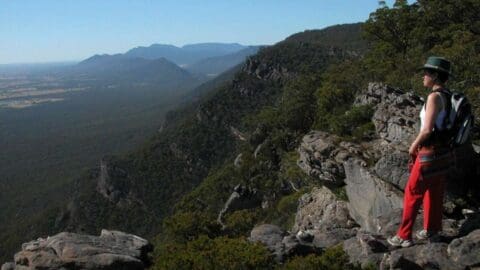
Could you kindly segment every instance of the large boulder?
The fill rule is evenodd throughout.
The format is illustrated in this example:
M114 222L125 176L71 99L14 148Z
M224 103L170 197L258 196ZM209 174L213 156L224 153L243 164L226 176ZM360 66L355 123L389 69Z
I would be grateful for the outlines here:
M458 264L464 265L470 267L480 267L480 229L479 229L472 232L464 237L458 238L452 241L448 246L447 252L453 261Z
M397 143L407 146L418 133L419 127L419 120L418 122L419 113L423 104L423 100L411 92L406 93L398 89L393 88L381 83L370 83L366 91L356 98L354 105L370 105L374 107L375 111L372 120L375 126L377 135L381 138L391 143Z
M63 232L45 239L41 238L37 240L22 244L22 250L14 256L15 263L13 269L11 263L3 266L7 269L23 270L44 269L72 270L76 269L129 270L144 269L149 266L148 253L153 250L152 245L146 240L137 236L117 231L102 230L100 236L83 235L79 234Z
M298 208L295 219L295 223L292 230L295 233L301 230L309 230L313 229L326 231L337 228L347 228L349 229L355 227L355 222L350 218L348 210L347 202L343 201L337 200L335 195L326 187L317 188L315 187L311 192L303 195L299 200Z
M342 142L338 136L333 135L320 131L312 131L304 136L298 151L300 155L297 165L308 175L319 180L332 184L341 185L345 177L345 172L343 166L343 162L352 157L358 157L367 159L371 157L371 154L363 149L358 145L347 142Z
M387 214L395 210L403 207L403 196L401 192L389 183L382 180L372 173L366 168L362 166L361 161L353 159L344 162L346 176L345 180L346 186L346 192L349 199L348 205L351 217L367 231L374 232L378 232L378 218Z
M393 88L381 83L370 83L366 91L356 97L354 105L368 105L373 106L374 110L372 121L375 125L376 133L379 139L373 146L380 158L375 165L374 170L377 175L384 180L389 182L401 189L403 189L408 179L408 147L418 133L419 129L419 114L424 100L410 92L406 93L398 89Z
M343 242L343 247L344 251L348 254L350 262L355 263L359 263L363 268L370 264L379 265L388 249L388 245L385 240L381 240L378 236L365 232L359 231L356 236L349 239Z
M292 232L297 234L298 238L311 242L315 247L323 248L335 245L355 235L356 231L355 227L358 226L349 215L347 204L348 202L337 200L335 195L326 187L315 188L309 193L305 194L299 199L299 203Z
M456 263L450 259L447 253L447 244L443 243L428 243L424 245L415 245L411 247L398 249L385 256L380 264L380 269L396 269L401 270L424 269L444 269L455 270L466 269L463 265Z
M377 162L374 168L374 172L382 179L389 182L403 191L405 187L410 174L408 168L408 158L409 160L408 152L395 149L390 149L393 151L389 152L387 151Z
M322 252L320 251L322 250L317 248L310 243L306 243L300 240L294 235L288 233L283 230L275 225L267 224L258 225L253 228L250 234L249 241L254 242L259 242L265 245L267 249L271 251L275 258L278 262L282 262L286 259L290 257L297 256L304 256L309 254Z

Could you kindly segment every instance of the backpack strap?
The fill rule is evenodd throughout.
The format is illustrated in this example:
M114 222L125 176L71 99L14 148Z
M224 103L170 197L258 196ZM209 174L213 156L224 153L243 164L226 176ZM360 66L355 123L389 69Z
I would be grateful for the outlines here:
M446 110L446 115L443 120L442 123L442 130L444 130L451 124L450 121L450 113L452 106L451 98L453 94L452 93L449 89L445 88L440 88L440 89L433 91L439 93L442 99L444 107L445 112Z

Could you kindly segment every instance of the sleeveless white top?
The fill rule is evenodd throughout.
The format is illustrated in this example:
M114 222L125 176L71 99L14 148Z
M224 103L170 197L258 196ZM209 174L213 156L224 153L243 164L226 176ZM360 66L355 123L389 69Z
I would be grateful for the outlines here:
M445 118L446 116L447 118L447 113L445 109L445 104L444 97L441 93L440 95L442 102L442 108L438 114L435 122L434 129L437 130L443 130L442 124ZM420 130L422 130L424 126L426 109L426 103L425 103L420 112L420 121L421 123Z

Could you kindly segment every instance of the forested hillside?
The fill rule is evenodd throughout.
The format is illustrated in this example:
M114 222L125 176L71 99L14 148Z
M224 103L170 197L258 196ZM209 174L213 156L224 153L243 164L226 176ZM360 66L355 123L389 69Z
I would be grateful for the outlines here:
M418 94L425 95L418 69L429 55L441 55L453 61L455 77L449 82L449 86L466 93L473 104L476 117L480 117L480 77L476 75L480 69L480 2L476 0L422 0L410 5L405 1L397 0L392 8L382 4L365 23L333 26L322 30L312 30L296 34L273 46L262 49L243 64L232 80L206 91L195 101L175 112L171 112L161 133L154 136L140 148L123 156L105 157L99 167L79 177L71 191L73 198L57 217L52 216L49 231L69 230L96 234L102 228L117 229L138 234L153 240L156 245L153 269L360 269L359 265L352 264L339 245L308 256L288 258L282 265L275 261L264 246L250 243L246 238L256 224L271 223L287 230L293 226L299 198L313 188L325 185L341 200L347 200L344 185L325 183L306 174L296 165L299 158L297 150L304 135L313 129L337 136L341 141L361 144L371 142L375 137L372 105L353 106L355 96L365 89L369 82L383 82L393 87L411 90ZM227 201L234 190L249 194L252 205L224 210ZM475 196L464 199L470 203L479 203ZM475 130L474 141L478 141L480 135ZM368 162L375 163L373 156Z
M298 139L311 129L323 130L349 140L360 142L371 140L374 127L370 121L373 111L368 107L351 107L355 95L367 87L368 82L379 81L424 95L425 91L421 85L421 76L418 69L429 55L442 55L454 63L454 77L449 83L450 87L466 93L474 105L476 118L480 116L480 84L479 77L474 75L480 68L479 49L480 42L479 21L480 1L421 1L409 6L406 1L397 1L393 7L381 6L364 24L330 28L319 31L308 31L294 35L273 47L258 54L256 59L268 59L273 61L259 64L285 67L290 71L296 71L279 87L279 94L273 97L272 102L259 109L252 109L236 126L247 140L238 139L235 150L224 162L223 166L210 169L208 175L196 188L177 203L173 215L165 219L162 233L158 236L157 249L157 269L194 266L203 267L261 268L272 264L268 256L255 245L249 245L245 238L255 224L272 223L287 229L291 227L297 208L297 199L310 188L320 184L303 173L297 166L298 155L295 150L299 144ZM217 218L234 187L239 184L250 188L261 194L261 206L230 211L223 216L223 227L218 222ZM307 269L316 269L326 264L332 269L347 269L346 260L328 261L332 253L341 251L331 250L323 256L310 256L293 259L282 267L295 270L301 265ZM349 56L340 61L316 62L307 54L330 45L329 55ZM344 195L342 188L332 187L340 198ZM361 26L363 40L354 35ZM211 255L206 259L205 254L223 254L217 256ZM291 50L294 44L302 49ZM246 252L238 253L240 245ZM260 69L253 74L263 74ZM479 138L476 131L474 141Z

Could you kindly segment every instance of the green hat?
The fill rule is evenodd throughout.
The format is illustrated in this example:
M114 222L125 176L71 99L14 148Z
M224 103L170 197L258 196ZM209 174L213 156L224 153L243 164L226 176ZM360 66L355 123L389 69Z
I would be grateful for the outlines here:
M451 62L442 57L430 56L427 60L423 67L419 69L426 70L432 70L434 71L447 73L448 75L452 75L451 70Z

